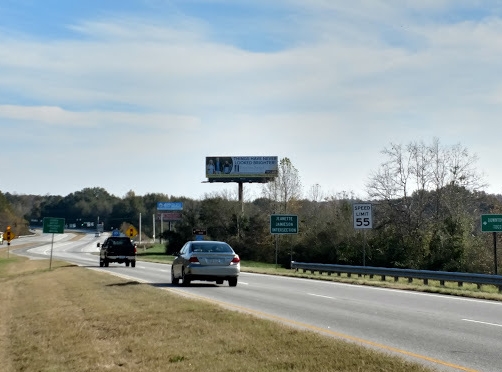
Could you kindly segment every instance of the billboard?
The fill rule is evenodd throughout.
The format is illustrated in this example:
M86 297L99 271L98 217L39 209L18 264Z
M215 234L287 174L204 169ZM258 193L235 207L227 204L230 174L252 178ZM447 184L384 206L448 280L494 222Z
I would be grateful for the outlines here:
M223 156L206 157L205 166L206 176L209 182L267 182L277 176L278 172L278 156L237 156L233 157Z
M156 220L160 221L162 218L162 221L177 221L182 220L182 212L180 211L173 211L169 212L157 212Z
M183 202L158 202L157 205L157 210L165 210L172 211L183 210Z

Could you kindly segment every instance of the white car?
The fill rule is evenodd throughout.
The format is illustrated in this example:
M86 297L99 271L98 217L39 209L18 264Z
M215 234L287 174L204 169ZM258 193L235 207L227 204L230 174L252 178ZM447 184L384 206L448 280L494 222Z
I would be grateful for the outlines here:
M193 280L214 281L218 284L223 284L224 280L228 281L229 286L234 287L237 285L238 279L240 272L240 259L229 244L219 241L189 241L183 247L180 252L174 254L175 258L173 261L171 269L171 282L177 285L181 279L183 285L189 285Z

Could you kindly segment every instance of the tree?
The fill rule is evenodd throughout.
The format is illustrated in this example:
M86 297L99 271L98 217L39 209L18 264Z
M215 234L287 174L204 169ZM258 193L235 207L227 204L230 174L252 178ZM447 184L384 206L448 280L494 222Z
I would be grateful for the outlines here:
M471 213L472 207L476 200L476 192L484 187L483 178L474 166L478 157L470 154L468 150L459 144L450 147L441 145L436 137L429 146L422 142L413 142L405 146L398 144L392 144L381 152L388 158L377 171L371 174L367 187L368 195L377 202L380 210L377 229L379 233L392 231L393 239L407 253L397 256L404 260L394 264L419 268L427 267L436 269L455 268L462 267L465 236L473 231L469 226L473 225L475 216ZM395 247L388 247L394 252ZM395 256L389 251L389 260L391 255Z
M273 209L274 207L274 213L287 213L294 209L293 204L301 198L301 183L298 170L293 165L289 158L286 157L280 160L278 168L278 175L274 180L265 184L263 188L263 196L274 202Z
M295 213L299 206L299 201L301 197L301 183L298 171L293 165L289 158L286 157L280 160L278 168L278 174L274 180L264 185L263 190L263 196L270 200L270 208L269 213L278 214ZM289 236L286 238L289 243L289 259L285 255L279 260L285 262L290 262L293 257L293 245L291 241L292 237ZM278 237L275 236L276 249L279 251ZM272 236L270 236L270 243L272 240Z

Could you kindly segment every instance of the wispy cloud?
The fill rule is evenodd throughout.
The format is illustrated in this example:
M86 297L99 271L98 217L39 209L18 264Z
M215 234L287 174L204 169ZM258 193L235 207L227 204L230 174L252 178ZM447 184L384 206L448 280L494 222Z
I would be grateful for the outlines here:
M443 0L411 1L299 1L162 1L126 2L122 7L102 6L92 1L82 16L77 13L59 13L58 26L66 32L33 32L48 27L42 20L29 29L6 22L0 32L0 124L11 141L7 146L12 155L41 149L48 154L58 153L50 138L80 159L127 158L131 151L117 143L133 143L136 156L129 162L181 175L198 185L184 186L184 178L169 182L177 195L192 188L199 191L201 174L194 175L204 157L213 154L227 155L258 154L288 156L297 163L306 187L317 182L329 189L339 187L363 193L364 177L378 165L378 151L390 142L406 142L437 137L447 143L461 142L479 154L481 166L487 167L494 192L499 191L502 177L492 157L496 154L496 139L478 128L497 128L500 115L502 34L501 6L496 2ZM137 182L138 192L156 191L150 182ZM85 181L101 182L85 164L80 165L92 174ZM26 168L39 161L26 155ZM334 164L336 171L326 171L325 164ZM13 182L0 187L19 187ZM9 15L22 13L11 9Z

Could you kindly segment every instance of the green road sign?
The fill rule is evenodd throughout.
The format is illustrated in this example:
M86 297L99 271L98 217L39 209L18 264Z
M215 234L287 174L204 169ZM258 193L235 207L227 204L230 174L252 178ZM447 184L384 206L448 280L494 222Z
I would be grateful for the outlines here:
M298 216L294 215L270 215L270 230L271 234L298 234Z
M502 232L502 215L489 214L487 215L481 215L481 226L482 232Z
M65 219L63 218L56 218L46 217L44 218L43 219L43 233L64 233Z

